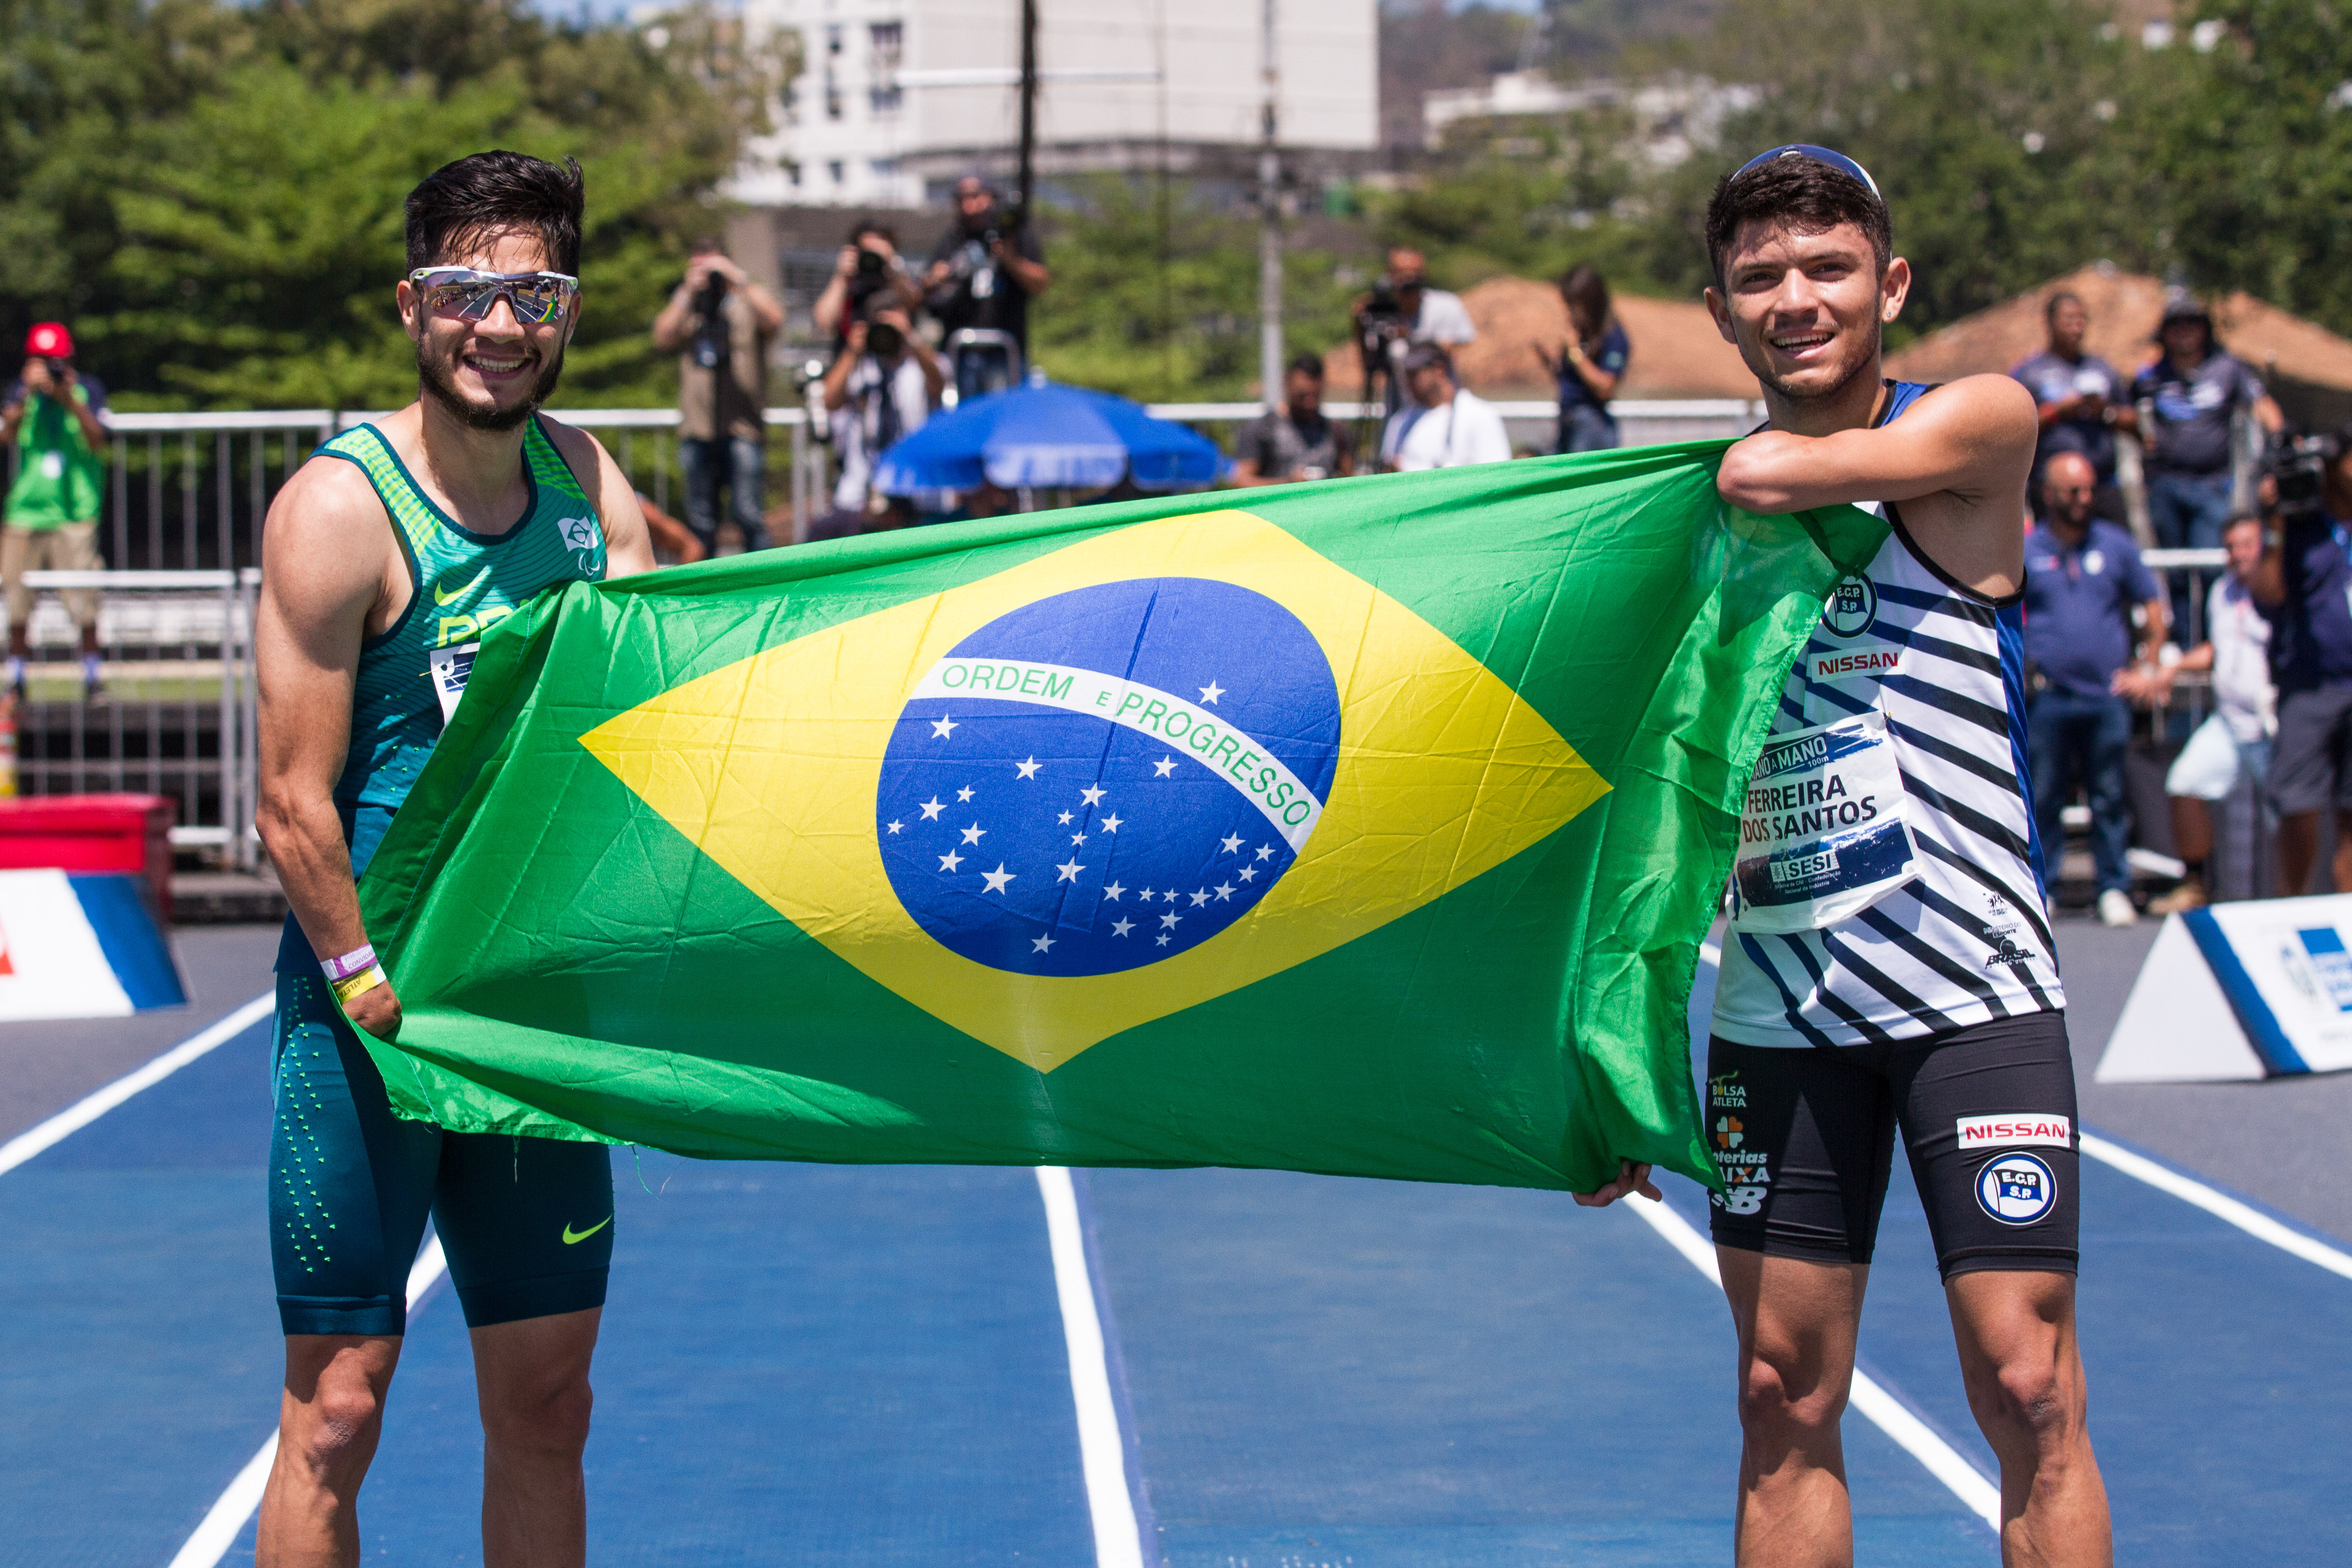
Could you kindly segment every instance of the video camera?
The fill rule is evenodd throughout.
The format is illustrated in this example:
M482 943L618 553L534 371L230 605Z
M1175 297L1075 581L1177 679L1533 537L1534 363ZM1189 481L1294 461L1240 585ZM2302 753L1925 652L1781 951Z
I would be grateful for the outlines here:
M2290 523L2316 517L2323 512L2327 468L2345 454L2340 437L2331 435L2313 435L2284 439L2274 444L2267 459L2264 470L2273 482L2277 495L2276 510L2282 521Z
M1406 321L1398 290L1392 280L1384 275L1374 282L1366 304L1357 317L1360 351L1367 368L1385 368L1389 363L1391 345L1406 340L1413 324Z

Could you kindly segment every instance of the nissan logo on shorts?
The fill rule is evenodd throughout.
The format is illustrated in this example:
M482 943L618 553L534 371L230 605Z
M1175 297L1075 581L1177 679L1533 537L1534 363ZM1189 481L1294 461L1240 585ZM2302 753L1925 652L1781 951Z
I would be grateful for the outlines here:
M1976 1183L1976 1194L1980 1206L1990 1216L2005 1225L2022 1226L2033 1224L2046 1216L2055 1204L2055 1176L2048 1164L2037 1155L2019 1152L2000 1155L1989 1162L1981 1170Z

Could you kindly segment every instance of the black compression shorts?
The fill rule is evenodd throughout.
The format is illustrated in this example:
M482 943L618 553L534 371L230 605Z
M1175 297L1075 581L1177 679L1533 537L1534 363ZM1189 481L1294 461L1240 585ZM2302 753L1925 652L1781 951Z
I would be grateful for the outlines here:
M1711 1195L1711 1229L1717 1245L1804 1259L1867 1264L1872 1258L1899 1125L1944 1277L1981 1270L2076 1271L2079 1231L2075 1089L2063 1013L2044 1012L1988 1022L1922 1039L1884 1046L1759 1047L1710 1039L1706 1116L1710 1144L1727 1191Z

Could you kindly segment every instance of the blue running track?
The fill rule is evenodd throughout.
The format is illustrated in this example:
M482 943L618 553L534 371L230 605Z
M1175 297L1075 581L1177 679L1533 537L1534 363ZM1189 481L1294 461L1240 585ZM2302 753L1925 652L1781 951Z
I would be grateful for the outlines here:
M1736 1446L1727 1316L1713 1286L1632 1213L1580 1211L1558 1195L1218 1171L1081 1173L1123 1442L1150 1560L1182 1568L1502 1568L1727 1562ZM620 1152L614 1282L598 1358L590 1470L592 1560L605 1564L1089 1564L1096 1560L1066 1345L1037 1181L1026 1171L705 1163ZM279 1358L263 1220L268 1116L266 1026L253 1028L0 1178L0 1565L166 1564L272 1428ZM2352 1478L2352 1283L2087 1159L2083 1328L2097 1443L2126 1564L2326 1563L2352 1557L2344 1494ZM478 1563L478 1436L465 1331L445 1284L415 1316L362 1516L371 1562ZM1924 1225L1899 1160L1864 1333L1865 1367L1988 1475L1992 1462L1966 1410ZM1846 1422L1861 1562L1990 1565L1993 1534L1911 1456L1859 1415ZM1670 1201L1703 1230L1700 1191L1677 1180ZM251 1523L224 1562L251 1561Z

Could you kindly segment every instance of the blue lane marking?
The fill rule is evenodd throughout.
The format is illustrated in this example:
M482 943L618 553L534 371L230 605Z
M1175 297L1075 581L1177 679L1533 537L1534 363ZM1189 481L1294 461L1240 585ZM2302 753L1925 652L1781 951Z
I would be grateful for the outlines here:
M1559 1194L1222 1171L1093 1173L1106 1279L1121 1324L1137 1419L1136 1439L1163 1552L1175 1568L1229 1568L1288 1561L1504 1568L1570 1560L1662 1565L1727 1560L1738 1451L1728 1319L1718 1291L1632 1216L1585 1212ZM1874 1426L1848 1430L1862 1553L1874 1560L1980 1567L1992 1558L1990 1532Z
M1003 1563L1078 1564L1094 1561L1066 1356L1042 1210L1031 1171L704 1163L646 1152L642 1190L629 1151L615 1151L616 1260L593 1376L597 1403L587 1460L592 1555L597 1563L706 1565L787 1562L814 1568L1002 1568ZM386 1432L360 1506L369 1557L395 1562L478 1562L479 1433L467 1337L453 1294L414 1324L391 1394ZM250 1525L229 1561L252 1548Z
M10 1562L165 1563L271 1428L282 1368L266 1232L266 1163L270 1122L267 1019L0 1179L0 1221L7 1234L8 1263L0 1279L0 1516L8 1521Z

